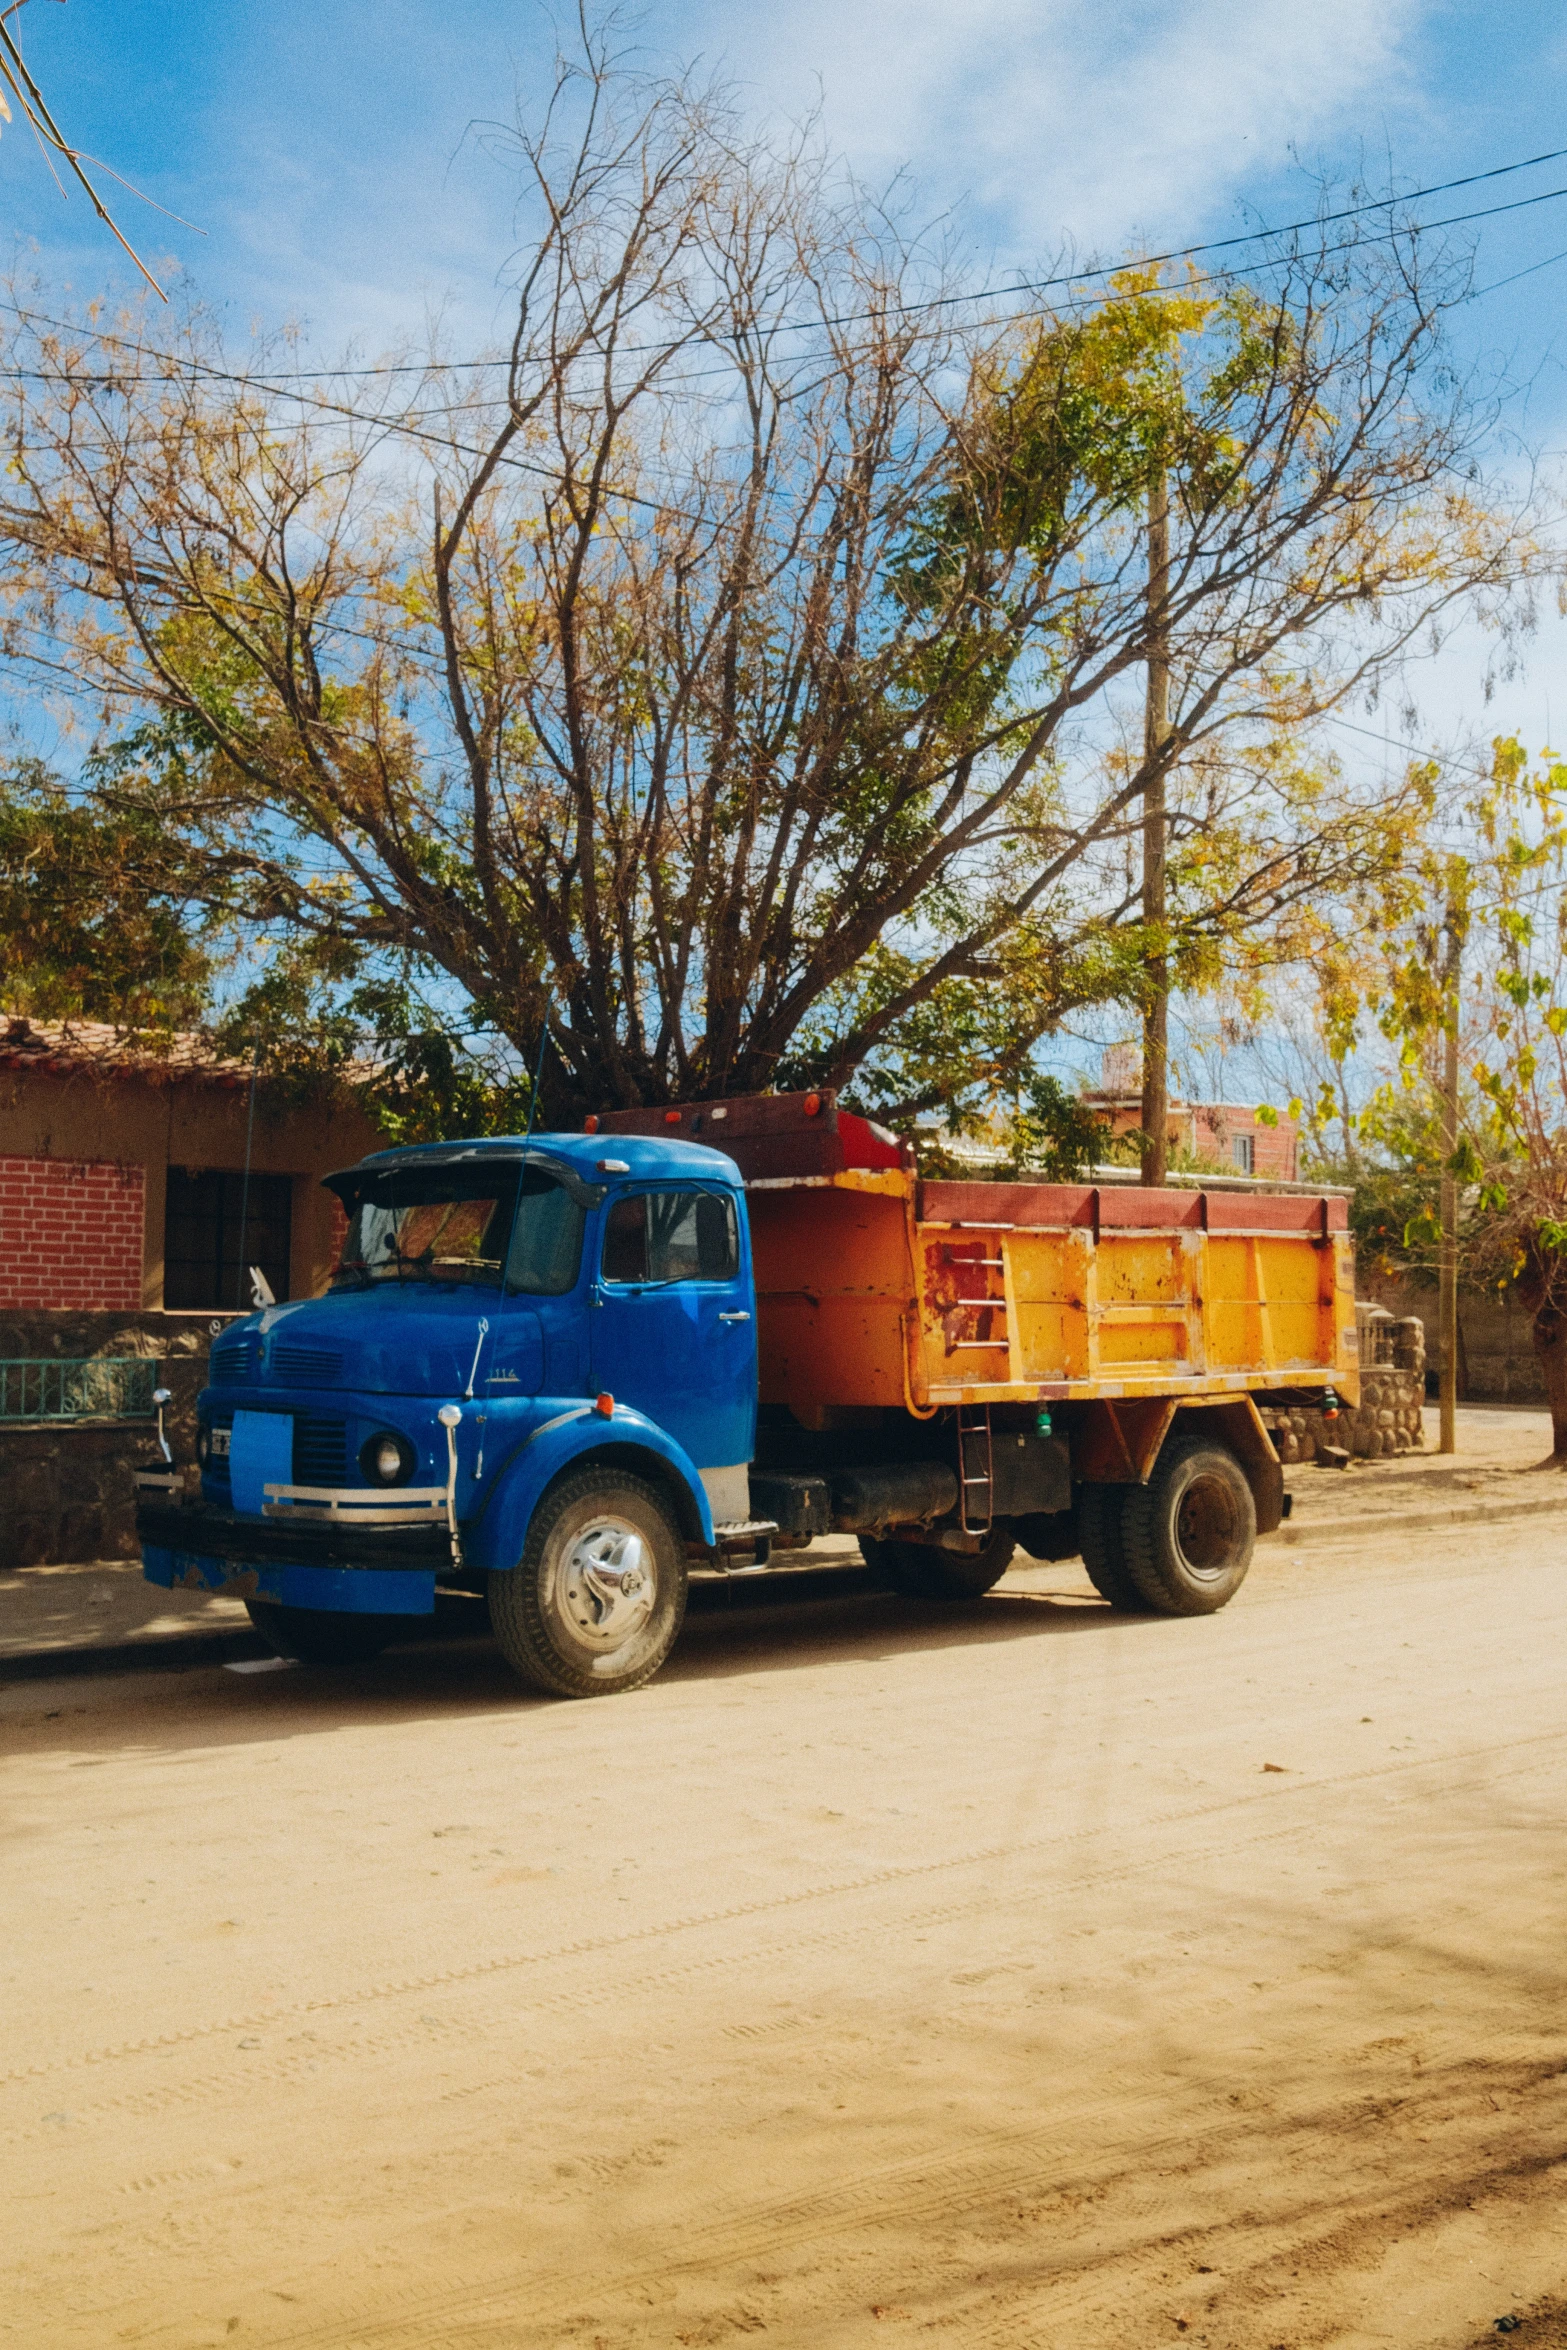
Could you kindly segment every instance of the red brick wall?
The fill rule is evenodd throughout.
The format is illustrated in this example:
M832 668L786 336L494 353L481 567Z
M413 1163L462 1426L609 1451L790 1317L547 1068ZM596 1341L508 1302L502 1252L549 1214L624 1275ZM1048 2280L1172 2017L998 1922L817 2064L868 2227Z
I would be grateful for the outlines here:
M1261 1124L1251 1109L1200 1105L1195 1108L1196 1149L1228 1165L1233 1158L1232 1143L1237 1136L1249 1136L1253 1144L1253 1174L1283 1180L1295 1180L1297 1129L1293 1121L1281 1114L1274 1125Z
M1253 1109L1179 1104L1172 1108L1168 1123L1169 1141L1173 1149L1193 1148L1195 1152L1229 1170L1233 1164L1232 1138L1248 1134L1253 1140L1253 1174L1276 1180L1296 1181L1298 1128L1283 1112L1273 1126L1258 1123ZM1140 1107L1122 1103L1107 1109L1114 1135L1132 1132L1140 1124Z
M142 1301L144 1230L144 1170L138 1165L0 1156L0 1307L93 1310L138 1310Z

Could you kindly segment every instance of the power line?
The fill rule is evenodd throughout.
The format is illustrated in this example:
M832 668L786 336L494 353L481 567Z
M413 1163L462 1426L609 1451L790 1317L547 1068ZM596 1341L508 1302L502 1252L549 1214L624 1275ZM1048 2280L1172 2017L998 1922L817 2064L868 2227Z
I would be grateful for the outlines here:
M967 300L989 300L1020 293L1036 293L1118 275L1129 269L1161 267L1171 262L1318 229L1402 203L1411 205L1433 196L1533 168L1567 157L1567 149L1546 152L1508 165L1423 188L1303 218L1294 222L1193 244L1130 262L1125 261L1015 285L982 289L975 294L938 297L902 307L915 311L952 306ZM1564 189L1436 222L1411 224L1416 234L1427 228L1452 225L1549 200L1567 193ZM856 323L853 313L821 322L827 324Z
M363 378L407 373L438 374L448 369L497 369L504 363L494 359L354 369L243 372L60 319L13 302L0 300L0 306L26 325L80 335L100 345L131 352L180 374L265 393L324 411L321 429L327 429L327 418L363 424L390 438L405 438L483 461L493 453L445 434L421 429L413 415L454 414L464 405L456 401L398 415L366 410L326 397L320 390L298 391L288 388L294 381L320 384L323 376ZM1437 194L1505 177L1567 156L1564 148L1411 192L1407 197L1380 198L1287 224L1171 250L1138 263L1127 262L1053 278L891 306L898 315L911 315L973 302L1009 298L1110 277L1130 270L1161 267L1171 261L1261 242L1386 209L1399 202L1413 203ZM1560 200L1567 195L1566 185L1505 204L1411 225L1399 234L1412 235ZM66 365L57 370L0 367L0 376L15 381L98 381L113 388L124 380L125 370L110 371L98 378ZM656 514L675 516L701 526L716 525L721 517L711 514L697 515L627 489L609 486L606 495ZM880 319L886 312L843 313L807 322L781 321L768 330L770 334ZM557 485L561 481L560 469L504 454L498 463ZM388 650L386 640L343 623L316 618L311 625ZM1097 297L1084 294L1059 308L1080 309L1143 296L1114 289ZM1567 257L1564 251L1477 292L1476 299ZM1351 726L1348 720L1328 720L1421 757L1442 757ZM1196 284L1217 284L1235 279L1237 270L1223 269L1198 275ZM691 371L665 381L691 381L706 373L734 375L733 361L713 370ZM429 661L437 656L406 645L400 648L406 658ZM1290 255L1250 265L1272 268L1289 264ZM805 365L830 357L826 354L800 354L798 364ZM659 345L625 345L627 354L658 349ZM236 605L236 610L253 610L258 617L272 616L267 608ZM313 429L303 418L300 429Z
M1439 183L1227 237L1193 243L1134 261L1102 265L1049 277L888 305L900 315L912 315L973 302L998 300L1101 281L1130 268L1148 268L1326 227L1402 204L1410 205L1567 158L1567 146ZM429 373L426 362L380 363L355 368L278 370L260 381L317 380L324 371L355 380ZM778 322L773 332L806 332L825 326L875 322L885 314L879 310L835 314L808 320ZM494 359L448 361L441 364L452 370L478 369L502 364ZM1492 215L1489 210L1417 226L1443 226ZM630 356L660 348L658 344L629 344L622 347ZM1523 200L1527 203L1552 200L1544 196Z
M1534 274L1538 271L1555 265L1567 259L1567 250L1529 265L1485 287L1476 289L1471 299L1480 299Z
M265 393L324 411L324 416L367 425L387 436L412 440L480 460L488 460L492 451L457 440L450 435L423 430L412 415L453 414L462 404L454 402L397 416L356 407L347 402L331 400L319 391L296 391L289 387L294 380L304 380L304 370L275 375L226 369L193 357L168 352L97 330L87 329L11 302L0 301L0 306L28 325L40 325L65 333L82 333L90 340L148 358L174 371L239 388ZM1517 202L1432 222L1413 224L1407 233L1418 235L1429 229L1461 224L1567 197L1567 185ZM704 526L719 519L711 515L696 515L663 501L622 488L607 486L606 495L656 514L671 516ZM1112 303L1146 298L1141 293L1112 291L1102 296L1082 296L1070 303L1057 305L1057 311L1108 307ZM498 462L509 470L523 472L552 483L560 483L559 469L503 454ZM710 369L688 370L664 377L665 382L686 383L718 375L734 379L735 363L727 361ZM111 371L98 378L64 366L56 372L67 381L99 381L112 388L122 380L123 371ZM51 371L0 368L0 376L12 380L55 381ZM1192 282L1197 285L1215 285L1232 281L1241 273L1232 269L1201 274ZM834 355L829 353L799 354L797 365L824 364ZM452 363L476 367L498 367L502 362L492 360ZM1145 264L1125 263L1117 266L1116 274L1141 266L1155 266L1152 262ZM938 303L901 306L909 312L942 305ZM840 372L847 355L828 369L829 374ZM311 379L319 385L322 376L345 371L325 370ZM1265 260L1260 266L1277 268L1282 262ZM980 300L988 297L979 295L950 298ZM1039 289L1020 287L1003 291L1022 292ZM992 320L982 324L1006 324L1006 319ZM1257 235L1284 234L1283 230L1262 232ZM314 429L302 419L298 429ZM1506 170L1528 168L1520 165L1499 168ZM1045 285L1071 280L1040 281ZM799 331L785 327L771 331ZM1373 242L1394 241L1391 236ZM1193 247L1186 250L1196 252L1205 248ZM863 313L868 319L877 313Z
M1509 176L1567 156L1565 148L1420 189L1225 238L1196 243L1157 254L1040 279L905 302L892 300L878 309L827 314L810 320L777 320L767 329L769 336L883 321L889 316L910 317L974 303L1008 300L1086 284L1200 255L1262 243L1390 208L1399 203L1413 204L1439 194ZM293 382L321 383L323 376L358 380L407 374L429 375L458 371L497 370L506 363L497 357L462 361L402 363L363 367L236 372L215 367L211 363L163 351L6 302L0 305L18 318L66 333L81 333L101 344L145 355L174 369L258 390L271 390L391 432L424 438L409 424L312 394L291 394L286 387ZM1415 236L1561 200L1567 196L1567 185L1503 204L1411 224L1373 242L1395 241L1399 235ZM1057 308L1079 309L1144 296L1112 289L1108 294L1080 297ZM709 370L688 370L670 380L690 383L706 375L734 375L733 361ZM1224 269L1198 275L1196 285L1233 281L1238 271ZM638 357L665 347L657 343L621 344L624 356ZM799 354L799 365L829 360L833 353ZM1251 267L1278 267L1290 257L1260 258ZM547 473L548 469L527 466L523 460L506 460L515 469ZM1489 293L1515 281L1511 277L1476 293ZM453 402L444 409L420 413L450 412L461 404ZM604 357L602 344L592 345L595 357ZM480 453L450 444L465 454ZM1005 319L978 323L1005 324Z

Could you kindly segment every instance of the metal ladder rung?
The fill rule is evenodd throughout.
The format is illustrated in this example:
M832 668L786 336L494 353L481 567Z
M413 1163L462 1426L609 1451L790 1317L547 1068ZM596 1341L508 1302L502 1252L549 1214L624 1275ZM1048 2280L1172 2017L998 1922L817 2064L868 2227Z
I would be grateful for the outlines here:
M965 1532L980 1533L987 1532L993 1521L994 1469L992 1429L988 1405L959 1405L958 1434L960 1484L960 1518ZM970 1440L982 1443L987 1472L979 1476L970 1475ZM985 1489L986 1502L971 1515L969 1503L970 1490ZM984 1342L967 1342L972 1345L984 1346Z

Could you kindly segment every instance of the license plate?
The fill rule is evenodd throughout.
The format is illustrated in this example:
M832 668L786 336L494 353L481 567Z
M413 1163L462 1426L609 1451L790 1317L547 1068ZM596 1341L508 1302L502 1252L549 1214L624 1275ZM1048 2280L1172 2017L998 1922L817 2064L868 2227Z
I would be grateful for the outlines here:
M210 1457L215 1458L227 1458L230 1452L231 1436L231 1428L213 1428L210 1432Z

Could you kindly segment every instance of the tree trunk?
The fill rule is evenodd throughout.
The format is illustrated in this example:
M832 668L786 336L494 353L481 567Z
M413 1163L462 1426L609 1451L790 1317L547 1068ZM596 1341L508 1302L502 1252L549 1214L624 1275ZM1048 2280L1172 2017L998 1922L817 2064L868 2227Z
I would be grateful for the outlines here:
M1552 1421L1552 1465L1567 1468L1567 1313L1548 1296L1534 1311L1531 1329L1532 1343L1540 1367Z

